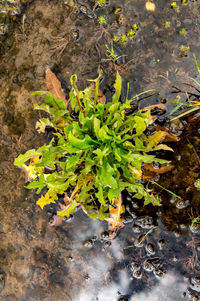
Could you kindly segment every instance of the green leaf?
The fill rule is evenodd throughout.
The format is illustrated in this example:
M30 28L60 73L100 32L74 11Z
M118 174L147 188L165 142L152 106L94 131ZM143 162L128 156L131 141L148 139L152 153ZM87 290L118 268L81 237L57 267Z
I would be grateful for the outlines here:
M184 104L180 103L174 108L173 108L169 115L171 115L177 111L177 110Z
M116 188L118 189L110 189L108 193L108 197L111 202L112 202L114 198L118 198L121 191L120 188Z
M106 205L103 192L103 187L100 185L98 185L98 192L95 194L96 196L99 200L101 204L105 206Z
M193 58L194 56L196 67L199 74L200 72L200 67L197 59L195 54L193 52Z
M68 157L67 159L66 166L66 170L70 170L71 168L75 169L77 164L78 164L78 163L80 159L81 155L80 153L78 154L71 156L73 157Z
M87 215L94 219L98 219L97 218L103 221L104 220L109 217L108 208L109 207L105 206L102 205L98 211L93 212L89 213L88 211Z
M74 125L70 124L68 125L64 128L64 130L65 136L68 137L68 134L73 130L73 126Z
M38 187L37 193L40 193L42 189L46 186L46 183L44 175L42 174L39 178L38 182L37 180L35 180L31 182L26 186L25 187L25 188L30 189L37 189Z
M144 149L145 148L142 141L140 141L142 140L137 137L135 137L134 142L135 140L135 145L137 149Z
M45 103L49 105L52 105L55 109L60 110L66 110L66 104L64 100L62 99L54 99L53 95L50 93L48 93L45 97Z
M88 149L94 146L99 145L97 144L99 143L94 140L88 135L86 135L84 139L79 139L72 135L71 131L68 136L69 144L70 142L72 146L78 148L76 149L84 150Z
M76 85L77 80L77 76L75 74L73 75L72 75L70 79L72 87L75 83Z
M28 151L24 154L20 154L16 159L15 157L14 164L16 166L22 166L25 162L33 157L38 156L39 156L42 154L34 149L32 149Z
M38 110L42 110L48 113L50 113L50 109L49 105L45 104L37 105L39 104L34 104L34 109Z
M37 122L36 123L36 127L35 127L39 133L44 133L45 131L46 126L50 126L53 127L53 123L47 118L43 118L41 119Z
M99 119L95 117L94 120L94 132L97 138L99 139L101 137L99 137L100 123L101 123Z
M147 193L145 196L145 198L144 205L148 205L148 204L152 203L152 205L157 206L161 206L160 201L158 196L153 196L155 195L149 194Z
M76 208L78 204L77 203L75 199L68 207L67 205L67 209L63 211L58 211L57 214L62 217L68 217L73 213L74 213Z
M35 91L31 93L31 96L39 95L39 96L43 95L47 93L47 91Z
M113 137L108 134L109 130L107 126L105 124L104 126L100 128L99 132L98 136L99 134L99 139L100 139L104 142L113 140Z
M146 124L143 118L138 116L135 116L134 119L135 123L134 127L136 131L137 136L138 135L141 135L146 129Z
M114 103L118 102L120 98L121 92L122 79L121 76L120 76L118 71L117 70L116 80L114 85L115 91L115 93L112 98L112 102Z
M107 186L111 188L118 188L117 180L115 179L114 174L115 176L115 171L108 162L106 159L105 162L101 170L100 175L101 183L102 183L104 187L108 187Z
M160 144L153 149L155 150L163 150L172 151L173 153L173 149L170 147L164 144Z
M109 148L105 147L103 150L99 149L99 148L93 151L93 153L97 155L97 162L101 165L103 165L103 158L104 158L110 153Z

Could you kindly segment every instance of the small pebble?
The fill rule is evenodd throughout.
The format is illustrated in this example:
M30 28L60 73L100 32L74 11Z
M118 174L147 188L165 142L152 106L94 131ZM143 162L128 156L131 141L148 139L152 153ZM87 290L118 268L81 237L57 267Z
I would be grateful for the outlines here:
M160 268L158 269L154 269L153 274L154 272L154 275L158 277L162 277L164 273L164 271Z
M84 240L83 245L84 247L88 247L88 248L93 246L93 242L94 244L93 240L89 239L85 241Z
M165 240L164 239L160 239L157 244L158 244L159 249L162 250L165 244Z
M196 276L194 277L192 277L191 282L192 284L196 285L200 285L200 277Z
M150 243L148 243L145 247L146 251L150 254L148 255L154 255L155 253L155 248L154 244Z
M152 264L151 263L151 262L147 261L149 260L146 260L143 265L143 267L145 271L149 272L153 271L154 268Z
M102 239L109 239L110 237L109 232L107 231L105 231L100 234L100 235Z
M187 207L187 205L188 207L190 203L189 200L184 201L182 200L178 200L176 204L176 208L181 209L183 209Z
M79 38L79 30L77 30L73 29L72 31L71 29L71 35L72 37L76 42Z
M136 225L134 225L133 228L133 232L136 233L140 233L141 229L141 227Z
M141 279L142 277L142 273L139 269L138 271L136 271L133 273L133 277L137 279Z
M135 262L131 263L131 270L134 272L138 271L140 268L139 264Z
M139 247L143 247L145 238L147 236L144 234L140 235L134 242L134 246Z

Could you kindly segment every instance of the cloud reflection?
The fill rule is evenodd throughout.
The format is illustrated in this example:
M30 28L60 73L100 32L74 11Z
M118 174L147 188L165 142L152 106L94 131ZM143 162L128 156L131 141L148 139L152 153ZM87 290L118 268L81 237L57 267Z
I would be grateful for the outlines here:
M188 286L184 283L184 277L171 271L165 274L161 277L149 288L149 284L154 277L153 272L149 273L142 271L143 274L147 281L147 286L142 286L143 281L138 279L131 278L130 269L126 264L123 268L120 268L120 262L123 262L124 258L124 254L123 249L127 242L119 236L115 239L111 241L111 245L103 251L102 245L103 247L104 241L99 237L101 237L100 233L105 230L104 223L89 220L90 226L85 228L83 232L81 228L76 233L77 237L76 244L73 244L74 252L78 252L80 256L78 260L84 261L84 265L82 265L86 271L82 270L81 273L87 272L90 278L82 281L81 289L76 290L76 296L73 296L73 301L117 301L121 294L129 296L129 301L158 301L162 300L177 301L182 301L182 295ZM95 234L98 237L97 242L92 248L86 249L77 244ZM138 286L139 281L141 281L141 286ZM87 259L85 262L85 256L87 253ZM133 260L134 253L130 259ZM133 293L137 288L137 292ZM113 273L117 273L114 276Z
M187 287L185 283L184 282L184 278L179 275L172 273L174 272L169 272L161 278L154 288L153 288L149 291L141 292L131 297L130 301L155 301L166 300L181 301L182 299L182 295L184 291Z

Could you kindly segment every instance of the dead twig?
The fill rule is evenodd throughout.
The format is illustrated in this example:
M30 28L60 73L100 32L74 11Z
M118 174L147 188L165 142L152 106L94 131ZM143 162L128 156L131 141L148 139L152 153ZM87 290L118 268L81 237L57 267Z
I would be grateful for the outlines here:
M50 48L51 52L55 53L59 59L66 48L70 41L71 40L69 36L64 33L62 34L58 36L54 37L51 35L50 34L49 40L51 44L52 44Z

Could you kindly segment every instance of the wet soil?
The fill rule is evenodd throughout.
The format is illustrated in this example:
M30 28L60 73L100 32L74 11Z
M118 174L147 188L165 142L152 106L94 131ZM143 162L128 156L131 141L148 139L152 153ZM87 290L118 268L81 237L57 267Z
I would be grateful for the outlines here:
M193 58L193 52L198 56L200 47L199 36L199 13L200 3L191 1L184 5L177 1L180 8L180 13L171 8L168 1L155 1L156 8L153 13L145 9L145 1L111 1L103 8L95 7L95 1L61 1L35 0L16 2L19 8L15 13L8 11L1 14L1 22L6 28L4 33L0 37L0 124L1 128L0 149L0 300L40 301L69 300L77 301L92 300L106 301L121 300L183 300L199 300L200 290L200 244L198 223L191 228L191 220L199 215L199 192L194 186L194 181L198 179L200 159L199 134L199 118L170 124L170 128L181 135L180 143L172 145L175 151L171 158L175 169L161 177L160 184L181 196L181 200L156 187L162 203L162 207L156 208L149 206L144 208L141 202L134 200L131 195L124 195L124 201L128 203L125 218L125 226L114 240L109 239L106 223L91 220L80 211L76 213L73 219L57 228L51 228L48 223L54 208L48 208L43 212L35 204L35 194L24 188L25 178L21 171L13 166L14 158L29 149L38 147L48 141L48 136L41 136L34 130L36 120L40 117L40 113L33 110L33 103L39 101L29 95L33 91L46 89L44 76L47 65L56 73L66 91L68 91L69 79L73 73L77 73L80 88L86 87L87 79L96 78L98 65L104 70L104 77L100 87L109 99L117 69L123 77L124 96L126 92L126 83L130 82L130 96L142 91L154 88L160 93L138 102L139 107L161 102L166 98L166 112L158 117L159 124L166 123L166 119L172 107L168 102L176 97L171 93L173 85L184 88L183 82L192 83L190 77L199 79ZM126 55L115 63L106 55L105 43L111 44L112 35L124 35L135 22L139 25L139 29L132 40L128 40L126 44L114 43L114 49L118 55ZM106 18L106 25L100 25L97 18L103 14ZM179 49L181 45L189 46L190 50L183 52ZM178 33L183 28L187 28L184 37ZM166 21L170 22L170 28L163 26ZM116 14L116 8L121 8L121 12Z

